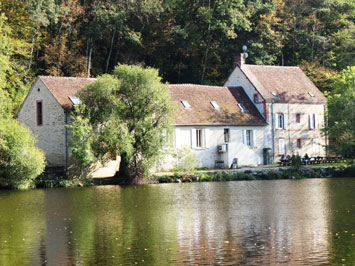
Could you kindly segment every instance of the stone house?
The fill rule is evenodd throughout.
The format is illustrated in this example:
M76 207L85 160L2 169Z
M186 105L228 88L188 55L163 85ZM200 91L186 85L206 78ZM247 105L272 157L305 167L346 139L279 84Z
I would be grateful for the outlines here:
M270 150L272 156L276 161L282 155L287 155L298 154L303 157L306 153L310 156L326 156L326 151L327 139L321 131L324 126L325 120L325 114L327 106L326 98L299 67L270 66L245 64L244 54L241 54L235 61L235 68L223 86L232 87L239 86L243 88L249 98L254 104L268 124L265 129L265 151Z
M32 131L37 141L36 146L45 152L47 165L49 167L63 167L67 169L70 163L69 133L66 126L69 122L70 113L73 109L74 105L78 103L78 99L76 93L90 83L97 79L87 78L57 77L39 76L34 83L29 91L27 96L22 104L18 113L18 120ZM107 166L103 167L98 165L94 168L91 174L94 177L107 176L114 175L118 169L119 160L109 162Z
M321 156L326 154L327 139L321 132L325 119L326 99L299 67L264 66L244 64L243 53L237 62L236 66L223 87L186 84L168 85L172 101L176 102L178 106L175 115L175 124L174 149L189 147L198 159L198 167L230 167L232 163L237 161L238 165L253 165L269 163L272 159L277 161L281 155L291 154L298 154L302 156L306 153L310 156ZM20 122L30 128L37 140L37 146L45 152L48 166L68 167L70 163L69 133L65 126L69 121L69 115L75 104L81 103L76 94L87 85L96 80L89 78L55 77L39 76L31 88L18 113L18 118ZM97 176L113 175L118 168L119 160L114 160L107 167L97 166L93 174ZM172 157L166 156L167 166L173 166Z
M257 165L262 163L262 150L264 146L264 128L267 126L265 120L254 105L250 100L242 88L232 88L213 86L209 86L186 84L181 84L177 85L169 85L172 101L176 102L178 106L175 116L175 125L174 148L178 149L189 146L196 155L198 162L198 167L216 168L217 167L230 167L236 158L238 165Z

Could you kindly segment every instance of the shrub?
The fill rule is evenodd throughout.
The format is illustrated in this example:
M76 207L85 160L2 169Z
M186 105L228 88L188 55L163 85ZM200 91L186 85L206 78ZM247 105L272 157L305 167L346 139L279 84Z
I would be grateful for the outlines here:
M186 147L183 147L183 148L176 150L175 154L173 155L176 163L175 168L176 174L179 175L179 174L190 175L194 174L194 173L196 169L197 160L196 159L196 155L192 152L190 148Z
M32 180L42 173L45 167L45 157L42 151L41 151L35 147L35 138L33 137L28 129L21 125L15 119L10 119L0 118L0 180L2 180L2 186L21 189L30 186Z

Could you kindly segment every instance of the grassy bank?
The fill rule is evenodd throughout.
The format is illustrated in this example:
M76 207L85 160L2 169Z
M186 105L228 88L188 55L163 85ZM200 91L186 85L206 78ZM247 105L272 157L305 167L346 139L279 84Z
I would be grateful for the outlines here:
M156 178L159 183L169 183L192 182L205 182L228 181L255 180L267 180L290 179L318 178L333 177L355 177L355 167L316 167L312 168L306 167L298 169L286 167L275 170L248 170L241 172L236 172L224 171L216 172L196 173L192 175L178 174L167 176L158 176Z
M292 179L317 178L336 177L355 177L355 166L349 167L338 166L338 167L333 166L331 167L304 167L299 169L288 167L281 167L275 170L267 169L251 169L243 171L239 169L237 173L229 170L223 171L206 171L200 172L198 171L193 174L176 173L171 175L157 176L148 179L146 183L170 183L193 182L208 182L231 181L254 180L269 180ZM40 188L76 187L107 185L120 185L120 181L116 178L90 179L68 179L64 176L60 175L42 175L33 180L27 180L15 185L7 180L0 178L0 189L17 189Z

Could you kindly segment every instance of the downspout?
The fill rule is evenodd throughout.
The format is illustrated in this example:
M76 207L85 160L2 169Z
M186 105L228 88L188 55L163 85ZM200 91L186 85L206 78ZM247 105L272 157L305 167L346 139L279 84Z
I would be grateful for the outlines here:
M271 103L271 126L272 142L272 160L274 163L275 159L275 141L274 137L275 139L274 124L274 115L273 108L274 100L272 100Z
M65 122L64 120L65 124L65 172L68 173L69 158L69 154L68 139L68 127L67 129L68 121L68 113L69 112L65 111Z

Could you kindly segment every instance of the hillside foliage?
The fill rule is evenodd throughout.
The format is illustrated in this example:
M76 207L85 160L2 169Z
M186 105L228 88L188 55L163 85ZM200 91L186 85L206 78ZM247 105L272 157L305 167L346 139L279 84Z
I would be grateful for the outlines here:
M23 98L36 75L72 76L97 76L111 72L118 63L155 67L164 81L172 83L192 83L218 85L223 84L233 67L233 56L239 54L243 45L247 45L249 56L246 63L280 65L301 65L321 90L329 90L327 73L333 73L354 65L355 37L355 2L351 0L260 0L256 1L224 0L153 0L149 1L127 0L68 0L64 1L54 0L0 0L0 38L7 36L7 42L0 41L0 51L5 49L10 60L8 65L0 64L0 71L6 69L5 81L3 74L0 78L14 103L14 111L18 108Z

